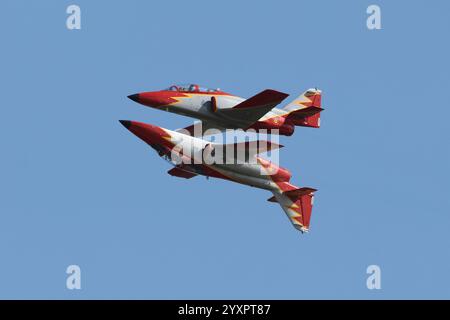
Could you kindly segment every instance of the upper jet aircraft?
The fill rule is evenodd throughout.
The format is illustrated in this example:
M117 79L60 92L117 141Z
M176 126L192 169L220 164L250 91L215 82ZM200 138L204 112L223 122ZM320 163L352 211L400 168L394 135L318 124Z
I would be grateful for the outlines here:
M313 127L317 129L320 125L321 99L321 90L310 88L282 109L274 108L286 98L288 94L269 89L263 91L248 99L243 98L224 92L219 89L208 89L195 84L188 85L174 85L161 91L145 92L134 94L127 97L132 100L146 106L195 118L202 121L201 132L196 131L195 124L185 128L192 135L197 136L212 128L220 130L231 129L253 129L257 131L264 129L268 131L277 129L279 134L288 136L292 135L296 126Z

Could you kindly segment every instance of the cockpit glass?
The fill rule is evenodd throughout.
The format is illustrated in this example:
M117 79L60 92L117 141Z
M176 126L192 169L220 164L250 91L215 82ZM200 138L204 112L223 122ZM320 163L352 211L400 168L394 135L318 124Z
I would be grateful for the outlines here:
M194 84L182 84L180 85L173 85L166 89L164 90L169 91L189 92L217 92L220 90L216 89L214 89L198 86L200 85Z

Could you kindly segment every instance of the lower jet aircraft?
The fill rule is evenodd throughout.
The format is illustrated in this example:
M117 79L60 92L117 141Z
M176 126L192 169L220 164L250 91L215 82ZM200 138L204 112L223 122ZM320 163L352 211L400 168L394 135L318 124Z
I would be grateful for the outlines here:
M309 230L313 201L313 196L315 189L306 187L300 188L290 183L291 173L286 169L280 167L269 161L258 156L259 153L275 150L282 147L282 145L259 140L251 142L245 142L230 144L222 144L214 143L185 134L149 124L134 121L120 120L122 125L157 151L158 155L175 165L168 173L173 176L189 179L199 175L224 179L258 188L269 190L274 194L268 201L279 203L295 228L303 233ZM236 150L245 150L243 162L235 161L238 154ZM220 158L225 161L211 161L212 157Z
M201 120L202 125L201 130L195 130L194 125L185 128L193 135L200 136L205 131L211 128L222 130L229 129L241 129L245 130L252 129L258 131L262 129L269 130L277 129L279 134L288 136L292 135L296 126L319 128L320 124L321 100L321 91L317 89L309 89L302 94L282 109L273 108L284 100L288 94L269 89L263 91L248 99L242 98L222 91L218 89L207 89L195 84L189 85L175 85L160 91L136 93L127 97L132 100L146 106L194 118Z

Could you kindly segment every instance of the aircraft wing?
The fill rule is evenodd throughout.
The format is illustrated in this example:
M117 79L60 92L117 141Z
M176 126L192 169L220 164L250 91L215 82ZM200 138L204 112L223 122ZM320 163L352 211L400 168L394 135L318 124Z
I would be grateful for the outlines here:
M216 129L220 131L223 131L227 129L246 129L262 117L271 110L288 96L288 94L269 89L263 91L237 105L232 108L220 109L216 111L222 119L220 122L208 121L199 121L192 125L185 128L176 130L178 132L188 131L191 136L200 136L209 129ZM200 123L202 124L201 129L195 129Z
M246 100L237 105L232 108L220 109L217 112L224 116L229 123L234 124L234 128L240 128L245 129L257 121L268 112L285 99L289 95L287 94L270 89L267 89Z
M187 131L191 136L197 137L202 136L205 132L206 131L210 129L216 129L220 131L222 131L226 129L226 128L214 122L208 121L198 121L194 123L194 124L184 128L175 130L178 132L187 134L183 131ZM195 127L198 126L198 128Z
M255 141L250 141L234 143L230 144L221 144L222 149L221 151L225 158L236 159L241 161L245 161L245 159L249 159L259 154L282 148L283 145L264 140L253 140Z
M168 175L169 174L173 176L180 177L187 179L197 176L198 175L189 171L186 171L178 167L174 167L168 171Z
M314 196L313 193L318 190L311 188L300 188L280 193L282 192L273 192L274 196L267 201L274 202L278 202L295 228L303 233L309 231L310 219L312 211L313 201Z

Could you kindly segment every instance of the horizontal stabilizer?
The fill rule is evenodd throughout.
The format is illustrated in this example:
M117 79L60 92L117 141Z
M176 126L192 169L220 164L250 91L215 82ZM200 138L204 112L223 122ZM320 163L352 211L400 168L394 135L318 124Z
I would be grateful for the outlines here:
M304 195L308 195L318 190L311 188L307 187L303 187L303 188L296 189L284 192L283 193L283 194L291 199L296 199Z
M312 116L324 110L323 108L315 107L305 107L307 108L300 109L293 112L290 114L294 119L294 117L303 118Z

